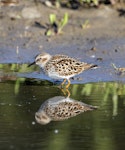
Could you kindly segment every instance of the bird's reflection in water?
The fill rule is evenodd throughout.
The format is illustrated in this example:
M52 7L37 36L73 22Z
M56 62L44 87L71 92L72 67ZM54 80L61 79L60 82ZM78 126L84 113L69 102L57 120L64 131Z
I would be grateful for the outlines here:
M47 124L51 121L60 121L65 120L71 117L73 117L83 112L87 111L91 111L98 108L96 107L98 106L95 106L89 105L79 101L71 99L72 98L61 96L56 96L47 100L43 103L38 111L38 112L35 113L35 118L37 122L43 125Z

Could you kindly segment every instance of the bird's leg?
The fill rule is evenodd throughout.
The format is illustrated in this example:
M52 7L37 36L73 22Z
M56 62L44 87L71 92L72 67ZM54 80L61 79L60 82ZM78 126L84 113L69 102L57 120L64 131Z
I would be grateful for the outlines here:
M61 84L61 89L64 84L65 84L66 80L65 78Z
M69 98L70 96L71 95L69 90L67 89L61 89L61 90L64 95L65 96Z
M71 95L69 89L68 91L68 87L66 90L68 99L70 96Z
M66 93L64 89L62 88L61 90L64 96L66 96Z
M66 85L66 89L68 89L70 85L70 80L68 79L67 78L68 84Z

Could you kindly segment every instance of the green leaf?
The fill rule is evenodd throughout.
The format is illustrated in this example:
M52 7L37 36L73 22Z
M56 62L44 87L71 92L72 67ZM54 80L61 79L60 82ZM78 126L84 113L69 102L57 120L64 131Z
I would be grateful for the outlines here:
M52 35L52 31L49 29L46 33L47 36L51 36Z
M95 5L97 6L98 4L98 0L92 0Z
M54 14L50 14L49 19L50 19L50 23L53 24L55 21L56 23L56 15Z
M82 29L85 29L89 27L90 26L89 21L88 19L86 20L85 21L82 25Z
M63 28L68 22L68 13L65 13L63 19L62 19L60 24L60 28Z

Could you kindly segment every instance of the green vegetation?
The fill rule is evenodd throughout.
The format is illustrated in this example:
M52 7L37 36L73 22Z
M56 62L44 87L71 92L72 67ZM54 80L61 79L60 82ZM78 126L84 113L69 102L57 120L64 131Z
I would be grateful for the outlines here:
M68 22L68 15L66 12L61 20L58 20L56 15L54 14L50 14L49 19L50 22L47 30L46 33L47 36L51 36L57 34L61 34L64 27Z
M1 79L1 81L12 80L16 81L15 82L15 89L14 87L15 94L18 94L20 86L20 84L25 82L26 78L17 78L18 74L19 73L30 72L35 68L30 67L29 68L27 64L0 64L0 70L2 70Z
M33 70L36 66L34 64L34 67L28 67L28 64L19 64L13 63L15 64L0 64L0 69L3 69L4 73L10 73L10 72L12 73L21 72L19 73L23 72L21 73L28 72L29 72Z
M36 69L38 67L35 65L31 66L33 67L28 67L28 64L0 64L0 68L1 72L0 81L2 82L9 81L13 81L15 82L14 87L14 93L17 94L19 93L20 88L21 84L25 83L27 80L28 79L24 77L20 77L21 72L22 74L25 73L29 73ZM29 83L32 82L32 84L41 84L41 83L45 85L48 84L46 85L51 84L49 85L53 84L48 81L44 81L44 82L39 80L35 80L34 78L34 83L31 81L29 81Z
M86 29L90 27L90 24L88 19L86 20L85 21L82 25L81 24L82 29Z
M107 105L110 100L112 101L113 107L113 113L112 111L113 116L116 116L118 111L118 100L124 96L125 94L125 84L121 83L111 82L102 82L93 84L89 83L91 84L86 84L82 86L78 85L73 85L71 90L70 93L71 91L71 96L76 97L77 100L77 94L83 95L88 97L89 95L91 98L91 95L94 95L101 98L98 100L101 102L100 106L102 106L102 107Z

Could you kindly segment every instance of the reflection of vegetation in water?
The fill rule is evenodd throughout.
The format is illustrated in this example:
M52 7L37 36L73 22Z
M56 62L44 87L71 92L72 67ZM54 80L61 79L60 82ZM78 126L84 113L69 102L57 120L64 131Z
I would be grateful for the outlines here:
M21 73L28 72L32 70L32 68L29 68L27 64L21 64L23 65L17 64L12 64L10 68L10 70L15 71ZM15 94L18 94L19 92L20 84L25 82L26 78L17 78L17 80L15 82L15 86L14 90Z
M101 95L98 97L102 98L100 99L101 103L102 106L106 105L108 100L111 99L113 104L113 116L117 115L118 103L118 99L120 95L125 95L125 85L121 83L122 84L114 82L109 82L111 83L107 83L85 84L81 89L81 86L79 85L73 85L71 92L73 94L70 94L76 96L78 93L82 95L89 96L94 95L96 93L97 93L96 95Z
M24 82L25 82L25 78L19 78L15 81L15 85L14 90L15 94L18 94L19 92L20 84Z
M28 64L0 64L0 69L3 69L5 73L7 73L11 71L22 73L20 72L29 72L33 70L34 68L35 66L36 68L35 64L34 67L29 67L28 68Z
M35 68L31 67L27 67L29 66L26 64L0 64L0 68L3 72L3 75L1 76L4 76L4 80L8 80L8 76L9 76L9 80L13 79L11 80L13 80L14 75L15 77L16 72L19 73L29 72L33 70ZM21 83L25 82L26 78L17 78L17 80L15 80L15 89L14 87L15 94L18 94L20 86Z
M112 82L108 83L110 82L107 83L103 82L104 83L97 83L93 84L95 83L85 84L83 85L81 89L81 85L73 85L71 90L72 94L73 95L77 95L77 93L79 93L83 95L89 96L94 93L97 92L101 92L99 93L103 95L102 99L104 100L102 101L107 101L110 95L111 96L113 100L118 99L118 95L125 95L125 85L121 83L120 85L120 83Z

